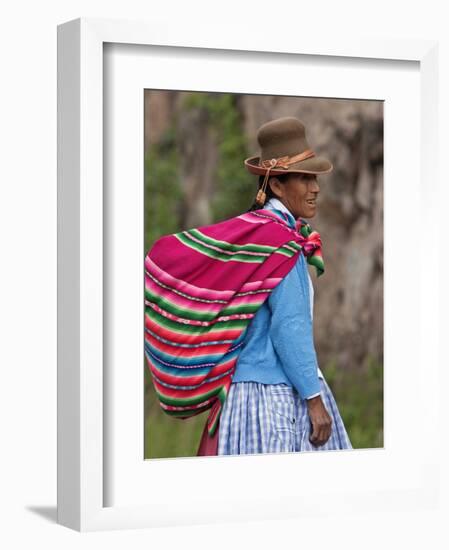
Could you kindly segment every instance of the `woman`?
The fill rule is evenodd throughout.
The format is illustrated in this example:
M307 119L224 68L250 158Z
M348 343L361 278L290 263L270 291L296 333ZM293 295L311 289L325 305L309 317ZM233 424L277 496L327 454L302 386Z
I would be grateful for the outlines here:
M294 267L274 289L269 297L257 312L247 329L227 398L220 417L217 453L223 455L320 450L353 449L333 395L317 363L313 340L313 288L307 268L307 244L299 255ZM247 159L244 164L250 172L259 176L259 191L255 202L249 211L270 210L286 220L290 227L299 230L309 227L303 218L312 218L316 215L318 190L317 175L330 172L333 164L321 157L316 157L307 144L304 125L297 118L285 117L264 124L259 130L257 137L261 150L260 156Z
M332 170L331 162L315 156L306 142L304 126L297 118L287 117L264 124L258 132L261 156L247 159L244 164L253 173L263 177L255 203L249 211L219 222L162 236L153 245L145 257L145 353L157 397L163 411L172 417L184 420L209 411L197 455L206 455L346 448L351 445L331 392L318 366L313 341L311 298L313 294L306 264L314 265L319 275L324 272L319 234L302 219L314 217L319 189L315 176Z

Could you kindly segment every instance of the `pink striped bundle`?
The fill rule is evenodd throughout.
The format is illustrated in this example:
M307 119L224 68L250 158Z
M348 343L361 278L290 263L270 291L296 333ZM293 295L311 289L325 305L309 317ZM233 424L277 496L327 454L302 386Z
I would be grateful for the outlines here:
M299 252L303 250L311 264L315 265L319 274L323 271L320 237L304 222L298 222L296 229L290 227L281 212L263 209L246 213L221 222L164 236L157 240L147 254L145 260L145 354L160 405L167 414L182 419L188 418L210 409L207 424L208 434L213 437L230 386L246 327L270 293L295 264Z

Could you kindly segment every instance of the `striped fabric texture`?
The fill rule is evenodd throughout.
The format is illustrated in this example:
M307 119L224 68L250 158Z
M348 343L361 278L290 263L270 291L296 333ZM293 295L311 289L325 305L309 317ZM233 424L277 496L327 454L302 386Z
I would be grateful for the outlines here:
M230 386L247 325L273 289L294 266L298 255L302 250L309 263L315 266L319 275L324 272L320 236L299 218L295 229L290 227L283 212L264 209L246 213L218 223L164 236L156 241L145 257L145 355L157 396L163 411L174 417L185 419L210 409L207 424L209 436L214 435Z

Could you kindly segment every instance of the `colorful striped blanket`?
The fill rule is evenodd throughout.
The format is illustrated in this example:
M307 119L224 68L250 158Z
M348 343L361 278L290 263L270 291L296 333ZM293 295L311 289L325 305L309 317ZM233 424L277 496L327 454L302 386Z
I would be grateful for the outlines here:
M298 219L295 230L289 226L285 214L278 210L261 209L243 214L221 222L164 236L156 241L145 257L145 354L157 396L163 410L171 416L183 419L191 417L210 409L206 426L211 438L216 430L222 408L227 396L247 326L269 294L293 267L301 250L320 275L323 271L320 236L303 220Z

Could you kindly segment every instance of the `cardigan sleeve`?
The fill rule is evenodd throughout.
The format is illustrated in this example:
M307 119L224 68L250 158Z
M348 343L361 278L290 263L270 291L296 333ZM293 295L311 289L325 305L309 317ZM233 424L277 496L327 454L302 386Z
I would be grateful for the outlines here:
M275 288L268 299L268 305L271 312L270 329L270 335L275 351L279 358L286 375L298 392L302 399L309 399L320 394L321 387L318 375L318 366L313 337L313 328L309 300L309 285L307 268L303 254L299 253L297 263Z

